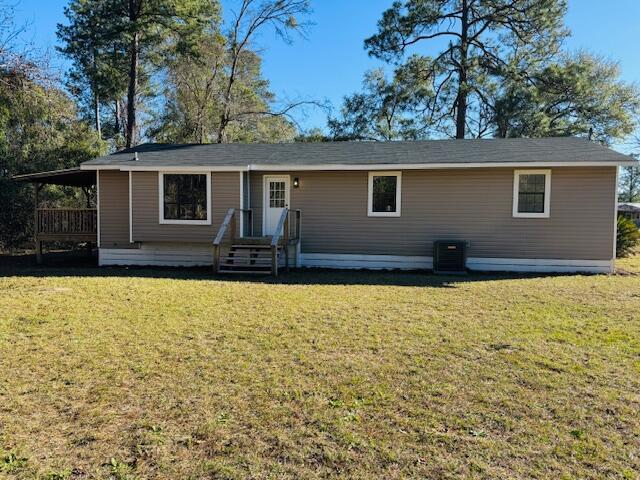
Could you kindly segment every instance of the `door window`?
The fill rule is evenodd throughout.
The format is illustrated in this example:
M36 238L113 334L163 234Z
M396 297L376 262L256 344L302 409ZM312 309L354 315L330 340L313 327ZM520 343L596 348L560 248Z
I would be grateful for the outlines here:
M269 198L270 208L284 208L286 205L286 195L285 182L281 181L269 181Z

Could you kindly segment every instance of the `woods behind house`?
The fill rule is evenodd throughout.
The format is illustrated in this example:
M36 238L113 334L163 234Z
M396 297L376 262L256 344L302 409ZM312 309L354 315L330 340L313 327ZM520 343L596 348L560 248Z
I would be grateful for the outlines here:
M562 42L571 34L563 23L567 8L566 0L497 0L485 3L474 0L409 0L392 2L379 20L375 34L363 41L364 49L381 63L379 68L365 73L361 90L345 96L342 104L332 112L326 100L319 98L277 98L262 70L263 58L268 53L259 42L265 33L274 33L281 42L298 42L313 34L313 12L310 0L70 0L65 9L66 22L57 26L58 53L69 61L69 70L59 77L48 66L47 55L32 50L24 39L29 27L15 24L14 4L0 1L0 149L0 201L7 206L0 214L0 249L23 245L30 237L31 188L9 181L13 175L72 166L96 155L150 141L177 143L330 141L351 140L370 141L448 138L583 136L608 144L629 140L637 130L640 96L637 86L621 80L618 63L586 51L567 51ZM60 187L49 187L42 193L45 204L72 204L86 201L80 195ZM621 182L626 201L637 201L640 196L636 170L627 170ZM310 108L326 112L328 124L306 131L300 126Z

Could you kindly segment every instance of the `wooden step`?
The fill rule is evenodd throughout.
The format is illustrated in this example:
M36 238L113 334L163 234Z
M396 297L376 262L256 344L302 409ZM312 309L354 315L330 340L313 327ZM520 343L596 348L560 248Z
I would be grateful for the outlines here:
M260 255L256 254L248 255L235 255L234 252L230 252L227 257L221 257L221 259L246 259L250 260L251 259L264 259L271 260L272 256L270 254L268 255ZM279 258L282 255L278 255Z
M248 245L252 245L270 247L271 241L271 237L243 237L241 238L237 238L234 240L237 244Z
M223 263L223 264L219 266L228 270L231 270L249 268L254 268L260 270L266 268L267 270L271 270L271 265L253 265L246 263L233 263L229 264L227 263Z
M244 258L236 257L229 257L221 259L221 265L260 265L271 266L271 259L254 259L243 257Z
M219 273L228 274L254 274L271 275L272 273L271 269L265 270L267 269L263 270L219 270Z
M220 263L218 269L218 273L225 274L272 274L272 249L269 238L261 237L248 238L237 239L229 248L228 254L220 259ZM287 262L284 256L285 249L283 245L278 245L276 249L276 259L279 269Z
M268 265L272 264L272 258L260 258L238 257L221 257L221 264L230 265L236 264L240 265L247 264ZM284 261L284 257L279 257L277 258L279 265L283 259Z
M248 256L251 255L268 256L270 257L272 252L270 250L240 249L233 249L233 248L229 250L228 254L232 254ZM281 251L277 251L277 254L281 254Z

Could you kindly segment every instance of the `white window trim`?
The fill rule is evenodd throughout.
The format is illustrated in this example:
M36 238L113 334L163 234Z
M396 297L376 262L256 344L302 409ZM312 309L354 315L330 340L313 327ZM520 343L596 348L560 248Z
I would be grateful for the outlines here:
M158 174L159 211L159 224L174 225L211 225L211 212L212 208L211 195L211 172L207 171L202 171L198 172L194 171L160 171ZM206 194L207 216L207 220L189 220L167 219L164 218L164 174L179 175L206 175Z
M514 218L550 218L551 184L551 169L528 169L526 170L514 170L513 197L513 209L512 214ZM545 175L545 192L544 211L540 213L523 213L518 211L519 207L519 179L520 175Z
M368 174L368 217L401 217L401 209L402 171L370 171ZM396 212L373 212L373 178L377 176L394 176L397 178L396 191Z

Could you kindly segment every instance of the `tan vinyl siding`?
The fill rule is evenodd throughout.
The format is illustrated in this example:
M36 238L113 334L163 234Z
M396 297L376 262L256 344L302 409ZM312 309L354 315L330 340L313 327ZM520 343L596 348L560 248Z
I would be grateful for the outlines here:
M229 208L240 208L240 177L238 172L212 172L211 177L212 186L211 191L212 225L189 225L159 224L159 211L158 172L132 172L133 224L133 240L137 242L212 242Z
M300 178L300 189L291 189L291 208L302 210L302 251L310 253L334 253L404 255L432 255L432 241L439 239L461 239L470 241L469 257L611 260L613 250L615 167L568 167L552 169L550 218L512 218L514 168L501 168L404 171L402 175L402 216L397 218L367 217L368 171L312 172L286 172ZM256 234L262 230L263 172L251 172L251 202L254 209Z
M129 173L125 172L104 170L99 172L99 197L100 209L99 213L100 221L100 244L101 248L127 248L131 247L129 236Z

